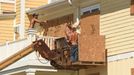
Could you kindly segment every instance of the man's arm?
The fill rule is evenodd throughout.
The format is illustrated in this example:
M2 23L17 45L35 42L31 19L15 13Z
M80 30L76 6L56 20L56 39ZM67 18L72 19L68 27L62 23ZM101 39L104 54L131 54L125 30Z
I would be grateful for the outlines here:
M33 28L32 27L34 23L34 20L32 19L30 22L29 28Z
M40 23L41 23L41 21L37 19L34 19L35 22Z

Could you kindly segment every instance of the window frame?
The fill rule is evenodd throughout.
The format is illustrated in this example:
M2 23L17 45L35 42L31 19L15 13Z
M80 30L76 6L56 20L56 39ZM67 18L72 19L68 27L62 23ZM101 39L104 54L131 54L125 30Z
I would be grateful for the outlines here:
M98 9L100 12L100 4L97 4L93 5L86 7L80 9L80 14L83 15L85 14L83 13L94 13L94 11L92 10Z

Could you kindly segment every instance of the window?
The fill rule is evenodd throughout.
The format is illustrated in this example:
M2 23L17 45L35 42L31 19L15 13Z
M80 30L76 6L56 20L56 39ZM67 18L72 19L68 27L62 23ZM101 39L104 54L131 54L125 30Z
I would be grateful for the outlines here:
M130 12L132 16L133 14L134 16L134 0L131 0Z
M81 9L81 15L85 14L89 14L97 11L100 11L100 4L96 4L96 5L89 6Z

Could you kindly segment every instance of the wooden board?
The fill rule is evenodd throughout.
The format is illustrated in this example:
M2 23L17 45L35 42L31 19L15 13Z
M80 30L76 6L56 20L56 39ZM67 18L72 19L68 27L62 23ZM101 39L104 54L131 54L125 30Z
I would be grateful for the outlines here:
M73 15L71 14L67 15L54 19L50 20L49 19L47 26L44 26L45 31L44 34L48 36L52 36L65 37L65 27L66 27L65 23L68 23L73 22Z
M79 61L90 62L105 62L105 57L106 59L105 52L105 42L104 38L105 40L104 36L100 36L99 33L99 19L100 17L99 12L95 12L95 13L86 14L82 16L81 23L81 33L79 37Z

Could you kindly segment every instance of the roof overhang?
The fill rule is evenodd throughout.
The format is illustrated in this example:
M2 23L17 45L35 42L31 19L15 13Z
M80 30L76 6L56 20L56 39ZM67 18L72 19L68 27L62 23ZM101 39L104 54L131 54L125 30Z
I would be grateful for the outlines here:
M100 2L100 0L73 0L73 5L70 5L67 0L61 0L57 1L53 3L48 4L38 7L34 9L27 10L26 12L30 18L30 15L31 17L33 13L35 13L39 14L39 19L42 20L46 19L47 20L52 19L63 16L70 14L73 14L76 10L76 8L82 8L86 7L90 5L93 5Z
M84 7L98 3L100 3L100 0L73 0L73 5L71 6L70 5L67 0L61 0L57 1L53 3L48 4L38 7L34 9L30 9L25 12L29 14L37 13L41 12L46 10L46 11L57 7L61 7L62 5L62 8L66 9L66 7L75 7L76 7L78 3L79 5L79 7L83 8ZM55 11L54 9L53 12Z

